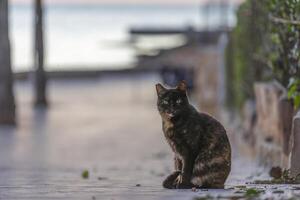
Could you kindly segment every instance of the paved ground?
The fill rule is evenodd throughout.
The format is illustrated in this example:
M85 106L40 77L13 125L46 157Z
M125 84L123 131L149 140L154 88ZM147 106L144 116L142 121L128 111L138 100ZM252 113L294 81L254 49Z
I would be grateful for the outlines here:
M32 97L30 84L26 82L19 82L16 89L18 109L18 125L17 129L5 128L0 128L0 199L112 199L116 200L123 199L133 200L150 199L192 199L197 196L205 196L209 194L213 196L221 196L242 195L234 193L240 189L234 187L238 185L244 185L250 175L255 176L262 171L254 163L240 156L234 150L233 169L227 184L227 190L200 190L196 192L189 190L166 190L161 187L161 183L164 177L172 171L172 155L168 146L164 140L161 130L161 122L155 106L156 99L155 95L154 84L157 80L152 76L144 78L131 78L105 79L58 81L50 83L50 95L51 107L46 111L32 109ZM86 168L90 173L90 179L82 179L81 174Z

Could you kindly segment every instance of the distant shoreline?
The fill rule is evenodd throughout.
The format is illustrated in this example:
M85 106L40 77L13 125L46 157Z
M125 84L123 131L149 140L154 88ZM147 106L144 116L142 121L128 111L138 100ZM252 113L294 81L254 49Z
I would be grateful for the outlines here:
M96 78L109 76L124 75L134 75L149 74L158 73L160 69L156 68L140 68L134 67L136 68L115 69L99 70L67 70L47 71L46 73L48 78L51 79L59 79L88 78ZM14 72L14 78L17 80L25 80L29 79L34 72L35 71L26 71L22 72Z
M195 2L187 2L189 3L183 2L167 3L163 2L157 3L159 2L154 2L148 3L150 2L138 3L133 3L135 2L127 3L107 2L101 2L103 3L95 2L89 2L91 3L83 2L74 2L70 3L64 2L60 3L58 2L52 3L46 2L45 5L48 6L61 6L86 7L90 6L115 7L115 6L122 7L133 7L137 6L141 7L145 6L146 7L180 7L184 6L185 7L205 6L206 4L207 3ZM31 2L26 3L22 2L15 2L10 4L13 6L31 6L34 4ZM213 3L212 1L211 5L217 5L218 3L217 2Z

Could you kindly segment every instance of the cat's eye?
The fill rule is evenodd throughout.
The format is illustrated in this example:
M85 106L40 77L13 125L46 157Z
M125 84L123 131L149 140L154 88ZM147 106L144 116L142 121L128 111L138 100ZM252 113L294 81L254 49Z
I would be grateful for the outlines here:
M182 100L181 99L177 99L176 102L176 104L181 104L182 102Z

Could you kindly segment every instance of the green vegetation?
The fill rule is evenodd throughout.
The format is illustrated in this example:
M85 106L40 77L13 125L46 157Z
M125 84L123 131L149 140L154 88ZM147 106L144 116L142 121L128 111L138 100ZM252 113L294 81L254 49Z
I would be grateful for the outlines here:
M269 173L270 175L273 179L271 180L257 180L253 183L256 184L300 184L300 174L295 177L292 177L289 170L283 170L279 167L273 167L270 171Z
M249 188L248 190L247 188L245 195L244 196L249 199L257 197L261 194L259 193L261 193L263 192L254 188Z
M88 179L89 177L89 171L88 170L84 170L81 175L83 179Z
M227 102L233 102L234 106L240 107L247 98L254 98L253 89L253 85L255 81L268 80L275 79L289 90L289 98L293 99L295 107L300 107L300 83L299 79L300 75L300 0L248 0L239 7L237 14L238 20L237 25L231 33L230 40L227 50L227 80L229 98Z
M204 200L221 199L242 199L250 200L255 199L261 199L259 198L262 193L263 195L265 191L263 189L255 188L246 188L246 186L241 186L243 187L237 186L235 187L238 188L242 188L234 193L235 194L220 196L212 196L208 195L200 197L194 197L193 200ZM276 190L276 192L278 191L280 190Z
M300 78L291 78L290 83L288 87L288 96L289 98L294 100L294 104L295 108L299 108L300 106Z
M211 197L213 196L207 195L203 197L196 197L192 199L194 200L212 200L215 198Z

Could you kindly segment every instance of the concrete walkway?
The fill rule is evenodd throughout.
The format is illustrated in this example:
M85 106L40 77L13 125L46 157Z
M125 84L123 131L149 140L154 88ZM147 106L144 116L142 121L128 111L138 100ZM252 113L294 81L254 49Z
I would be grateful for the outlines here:
M240 157L235 151L233 161L233 169L227 184L227 190L200 190L196 192L189 190L166 190L161 187L161 183L164 177L172 171L172 154L162 135L160 117L156 110L156 99L154 85L158 80L153 76L139 78L126 78L78 80L68 80L51 82L49 91L51 106L47 111L33 109L31 88L29 82L19 82L16 88L18 111L18 127L14 129L10 128L0 128L0 199L94 199L113 200L126 199L130 200L153 199L192 199L197 196L205 196L209 194L215 196L229 196L234 194L238 189L233 186L242 185L247 181L246 177L257 174L260 170L253 163ZM90 171L89 179L83 179L80 174L86 169Z

